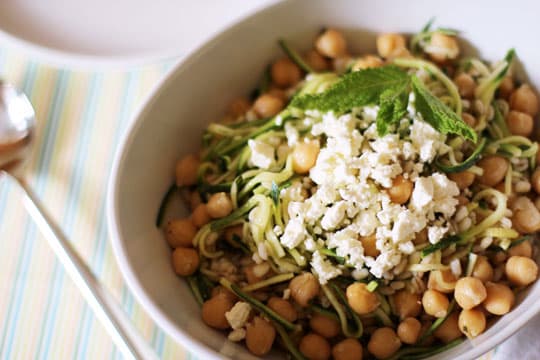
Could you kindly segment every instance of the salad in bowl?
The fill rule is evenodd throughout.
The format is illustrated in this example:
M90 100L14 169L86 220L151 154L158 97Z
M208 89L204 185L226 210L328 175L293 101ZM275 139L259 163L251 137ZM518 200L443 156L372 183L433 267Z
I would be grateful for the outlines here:
M540 173L537 142L532 139L539 107L537 95L529 85L513 79L512 64L516 53L511 49L495 64L461 54L455 29L433 28L431 23L407 39L403 34L385 33L376 38L377 54L350 55L345 38L338 29L324 29L315 40L311 51L300 55L283 40L278 41L285 55L269 65L251 99L240 98L231 103L228 113L208 126L202 135L200 152L181 157L176 166L176 178L163 203L157 220L171 249L172 266L176 274L185 278L201 306L201 318L207 326L223 331L230 341L243 342L251 353L262 357L275 348L295 359L418 359L434 355L482 333L491 323L512 310L518 294L537 279L536 234L540 229ZM163 214L171 195L179 190L192 214L162 223Z

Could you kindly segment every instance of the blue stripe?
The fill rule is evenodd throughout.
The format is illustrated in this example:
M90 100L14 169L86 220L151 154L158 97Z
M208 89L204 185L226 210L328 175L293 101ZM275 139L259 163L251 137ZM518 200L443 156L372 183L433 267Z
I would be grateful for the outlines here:
M100 205L97 211L101 215L98 220L95 245L91 259L92 268L95 274L99 275L103 272L104 263L107 247L107 238L105 216L105 194L102 194L99 200ZM124 103L122 104L119 116L120 120L116 129L115 130L115 135L113 138L113 144L117 144L120 132L124 129L121 124L128 117L127 112L131 107L134 96L134 91L133 74L130 74L126 83L124 94ZM78 357L86 354L88 343L89 333L89 329L93 323L94 316L88 312L85 306L85 319L82 324L83 331L81 335L84 339L81 345L78 346L79 350L77 353ZM108 163L112 163L112 152ZM115 346L113 346L113 351L116 352Z
M97 225L98 231L96 235L96 239L93 260L95 272L98 274L102 274L104 268L107 251L110 251L110 247L107 246L108 242L106 220L105 213L106 197L106 193L104 193L101 200L101 204L99 212L100 216ZM127 76L126 84L123 97L124 101L120 108L117 125L112 143L116 146L119 142L120 136L124 132L125 124L129 119L131 109L135 99L136 89L138 78L137 74L131 71ZM109 165L108 168L111 168L115 151L111 151L109 159L107 160ZM116 347L113 343L113 349L116 353ZM108 178L104 180L106 185L108 182Z
M34 247L34 243L36 240L36 228L32 221L27 225L23 241L23 247L20 254L24 254L20 257L16 272L17 276L13 290L9 292L13 295L8 310L9 318L6 323L0 344L0 348L4 349L7 358L11 357L12 346L13 342L13 336L16 335L16 329L21 308L24 298L24 289L26 285L26 278L31 261ZM36 69L36 64L30 62L27 76L21 87L24 92L28 94L32 94ZM54 93L57 94L61 92L60 84L63 82L59 79L64 75L60 73L54 88ZM58 103L53 103L49 112L49 117L54 119L55 110L59 108ZM47 130L54 127L54 122L52 121L47 123L45 130L45 134L50 134ZM34 187L38 194L41 189L42 187ZM42 144L42 148L46 146L47 140ZM47 159L41 158L40 163ZM40 150L37 154L44 154Z
M29 259L31 258L33 248L33 244L35 240L35 230L33 226L27 226L25 223L25 230L22 240L23 244L19 254L24 255L19 257L16 267L15 278L13 282L13 286L9 293L12 294L7 311L8 317L5 321L2 336L0 342L0 350L2 354L7 353L7 358L11 355L13 339L12 335L15 331L18 324L18 318L20 306L22 300L24 285L25 285ZM31 63L23 76L22 84L18 87L27 94L32 90L33 80L35 78L37 69L35 64Z
M58 130L61 125L60 119L67 92L67 85L70 77L70 73L65 71L61 71L56 80L55 89L52 98L52 104L43 133L43 141L39 153L43 156L37 164L36 177L36 181L34 186L35 192L38 197L45 193L48 178L43 175L50 166L52 155L52 148L51 144L55 144L58 134ZM57 274L61 265L55 259L52 272L53 276L51 280L52 284L46 297L48 301L46 305L45 312L46 316L40 329L40 336L37 349L37 355L41 357L48 356L41 351L44 342L49 343L52 336L51 333L44 330L51 327L51 323L58 310L58 306L50 300L53 296L61 291L63 287L63 278L57 279Z
M76 207L79 203L79 199L81 191L81 177L83 173L81 166L86 163L85 155L83 151L88 141L90 132L91 120L94 115L96 99L96 91L94 90L97 86L98 80L94 75L91 79L87 95L88 100L85 105L85 109L81 112L80 126L78 130L80 139L77 143L73 160L73 170L70 178L72 179L69 186L67 196L67 202L64 214L62 218L66 236L73 241L74 237L73 230L75 221ZM83 320L88 311L86 303L82 309L82 316ZM66 272L62 271L56 277L64 279L65 273ZM46 343L45 352L48 353L50 343ZM83 327L78 327L78 335ZM59 299L51 299L51 301L59 301ZM52 324L56 322L55 318ZM77 337L76 345L79 338ZM50 332L50 329L45 330ZM79 176L76 175L78 172Z

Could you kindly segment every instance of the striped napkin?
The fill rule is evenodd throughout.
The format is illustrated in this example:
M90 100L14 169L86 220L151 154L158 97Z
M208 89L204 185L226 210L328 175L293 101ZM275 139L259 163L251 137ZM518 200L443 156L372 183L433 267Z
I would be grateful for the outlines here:
M25 179L78 251L105 286L123 307L128 316L139 331L162 359L190 359L194 357L160 330L136 302L124 283L117 266L108 240L105 206L106 187L114 153L135 109L155 83L172 64L167 62L124 71L86 72L52 68L28 59L25 55L0 45L0 77L20 88L28 95L36 110L38 131ZM0 184L0 359L118 359L122 357L73 284L24 210L18 192L6 184ZM481 359L487 360L492 357L488 354Z

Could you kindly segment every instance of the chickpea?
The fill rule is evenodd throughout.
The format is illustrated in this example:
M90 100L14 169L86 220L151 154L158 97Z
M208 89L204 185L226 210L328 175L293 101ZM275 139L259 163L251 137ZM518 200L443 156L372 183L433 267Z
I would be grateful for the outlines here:
M464 170L460 172L447 174L451 181L455 181L457 185L460 190L463 190L467 188L472 185L475 179L475 174L469 171Z
M349 55L344 55L346 56L339 57L332 60L332 66L335 72L336 72L340 74L346 72L349 68L350 67L353 60L352 59Z
M508 99L513 91L514 89L514 83L511 77L512 76L508 76L504 77L499 86L498 93L499 96L504 99Z
M523 241L517 245L513 246L508 249L508 255L511 256L519 256L531 258L532 256L533 251L531 243L528 241Z
M539 104L537 96L529 85L523 84L511 94L509 102L511 109L526 113L534 117L538 114L539 108Z
M429 47L424 50L427 52L433 61L441 63L449 59L454 59L458 57L460 52L459 46L455 37L443 34L439 32L435 32L431 37Z
M271 87L267 92L268 95L271 95L276 97L284 101L284 103L287 103L288 101L288 96L286 92L282 89L275 87Z
M364 237L360 237L360 240L364 249L364 254L375 258L380 254L380 252L376 247L376 234L374 233L372 234Z
M201 202L194 210L191 216L192 221L195 226L199 228L210 222L210 217L208 213L206 204L202 203Z
M487 296L483 303L484 308L489 312L496 315L504 315L510 311L515 301L515 296L511 289L507 285L488 282L486 285Z
M179 247L174 250L172 254L172 261L174 270L177 275L184 276L189 276L193 274L197 269L199 265L199 256L196 250L189 248L185 248Z
M231 291L224 287L220 285L213 288L211 293L211 297L223 296L227 298L235 304L238 300L237 296L231 292Z
M244 273L248 284L251 284L259 282L263 280L268 274L270 270L270 266L266 263L261 263L263 264L252 264L244 268ZM261 277L261 271L256 271L257 269L260 270L262 267L263 271L266 267L266 271Z
M469 74L465 73L461 73L453 79L458 88L459 93L461 97L469 99L473 97L475 92L476 84L473 78Z
M393 301L396 313L400 318L400 319L404 319L408 317L415 317L419 315L422 308L422 304L421 299L419 294L412 293L405 289L396 292L393 296Z
M461 116L462 120L469 126L474 128L476 125L477 120L476 119L473 115L467 112L463 112Z
M378 57L374 55L367 55L355 61L352 66L352 70L354 71L365 70L363 69L374 68L379 67L384 65L384 62Z
M165 230L167 240L170 246L174 248L181 247L193 247L193 240L197 232L197 228L195 226L189 218L185 218L181 219L170 220L167 224Z
M315 43L315 46L318 52L323 55L330 58L337 58L346 55L347 51L347 46L346 41L343 35L339 31L332 29L328 29L322 34L318 37Z
M335 345L332 350L332 356L334 360L362 360L363 356L363 349L361 343L355 339L349 338L344 340L343 340Z
M300 352L309 360L325 360L330 358L331 352L330 344L328 342L325 338L317 334L309 333L300 340L299 347Z
M200 160L195 154L190 154L185 156L177 162L175 171L176 177L176 182L177 186L190 186L195 184L197 180L197 171L200 164Z
M233 243L234 239L232 238L237 237L241 239L243 238L243 225L235 225L237 226L233 226L226 228L224 234L225 240L229 242L229 243Z
M513 110L508 113L506 119L506 123L510 132L514 135L519 135L527 137L531 135L533 131L534 123L532 116L526 113Z
M314 314L310 320L309 324L312 330L316 333L326 338L332 338L340 334L341 330L341 326L340 322L330 317L319 314Z
M410 180L406 179L401 175L397 175L392 181L392 185L387 191L390 198L393 202L400 205L406 203L409 199L412 193L413 189L413 184Z
M428 289L423 295L422 300L423 307L425 312L429 315L439 318L446 316L448 310L449 304L449 300L444 294L432 289Z
M402 321L399 325L397 329L397 334L402 343L410 344L414 344L418 340L420 333L422 325L417 319L412 317L408 317Z
M350 306L357 314L361 315L369 313L375 310L380 304L379 300L374 292L370 292L367 288L367 284L356 282L347 287L346 292L346 297L348 302Z
M456 285L456 278L453 273L449 270L444 270L440 271L431 271L428 278L428 288L431 289L436 290L443 293L452 293Z
M304 57L305 62L316 72L322 72L328 70L330 66L329 62L322 55L316 51L314 50L310 50Z
M486 321L485 314L481 310L475 309L470 309L468 310L463 310L460 314L458 320L458 324L461 331L464 334L469 338L473 338L477 336L482 333L485 329L486 325Z
M515 229L521 233L532 233L536 232L540 230L540 213L534 204L529 198L523 196L514 200L511 205L513 212L512 222Z
M317 296L320 290L320 286L318 281L313 274L307 272L296 276L289 284L289 289L290 289L292 298L302 307L307 307L310 300Z
M493 268L485 256L478 256L476 261L471 275L476 278L483 282L487 282L493 280L494 272Z
M540 168L537 168L533 173L531 177L531 184L533 188L537 194L540 194Z
M229 298L225 296L217 296L211 298L203 303L201 312L202 316L203 322L209 326L214 328L223 330L229 328L229 324L225 316L225 313L231 310L234 305L234 301Z
M252 322L246 325L246 338L245 342L247 347L250 352L257 356L263 356L268 353L271 349L275 338L276 333L275 329L271 323L262 318L257 316L253 320Z
M194 210L200 203L202 203L202 200L198 191L196 190L189 194L189 201L191 211L195 211Z
M399 338L393 329L388 327L383 327L375 330L371 336L367 347L369 352L373 355L378 359L384 359L389 357L396 353L401 346L401 342Z
M229 106L228 111L229 114L236 118L242 115L243 115L250 109L251 105L250 101L246 98L245 97L241 97L232 101Z
M376 42L377 50L380 56L384 58L392 57L396 53L402 52L406 47L406 42L405 37L399 34L392 33L380 34L382 35L377 36Z
M298 316L297 312L293 305L288 301L278 297L271 297L268 301L267 306L289 322L294 322L297 320Z
M207 211L211 218L222 218L230 214L233 209L233 205L231 200L229 196L224 192L220 192L212 195L209 199L207 205Z
M300 142L295 145L292 155L292 161L293 169L296 173L300 174L304 174L308 173L311 168L315 165L320 149L318 141L311 141L307 142L303 141L305 142Z
M459 316L458 312L454 312L449 315L443 323L434 331L433 335L444 343L448 343L462 336L461 332L458 325L458 316Z
M511 256L508 260L505 266L505 272L508 279L511 283L517 286L526 286L530 284L536 280L538 272L538 267L536 263L531 259L526 257L518 256Z
M257 98L253 105L253 109L258 116L262 118L268 118L278 114L285 106L284 100L274 95L270 94L263 94Z
M458 201L458 205L466 205L470 203L468 202L470 202L468 198L462 195L457 196L456 198Z
M487 295L486 289L484 285L481 280L473 277L463 277L457 281L454 293L454 297L459 306L466 310L471 309L478 305L484 301Z
M483 175L479 177L479 183L492 187L496 185L503 180L505 176L508 169L508 161L504 157L493 155L482 158L477 165L483 169Z
M302 73L300 68L288 58L282 58L273 63L271 67L271 76L274 83L278 86L282 88L287 88L292 86L296 84L300 81L302 77Z

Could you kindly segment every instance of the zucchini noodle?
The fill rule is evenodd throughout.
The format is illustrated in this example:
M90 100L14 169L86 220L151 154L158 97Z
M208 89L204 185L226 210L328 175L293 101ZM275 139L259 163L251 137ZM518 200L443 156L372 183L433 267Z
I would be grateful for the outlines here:
M263 288L279 283L287 281L293 278L294 277L294 273L287 273L283 274L277 275L276 276L263 280L259 282L248 285L242 288L242 291L249 292L262 289Z
M506 211L507 205L507 200L505 195L498 191L494 189L485 189L476 194L473 198L473 201L476 202L489 197L495 197L497 204L496 209L490 214L480 223L461 234L461 242L464 243L471 240L477 235L483 232L498 222L503 218Z
M337 298L333 291L330 289L328 285L322 285L323 292L337 313L341 324L341 328L343 332L347 337L356 338L360 338L363 333L363 327L361 321L356 314L352 314L354 320L357 327L356 331L349 328L349 323L347 319L346 311L343 306ZM335 286L334 289L337 290Z

